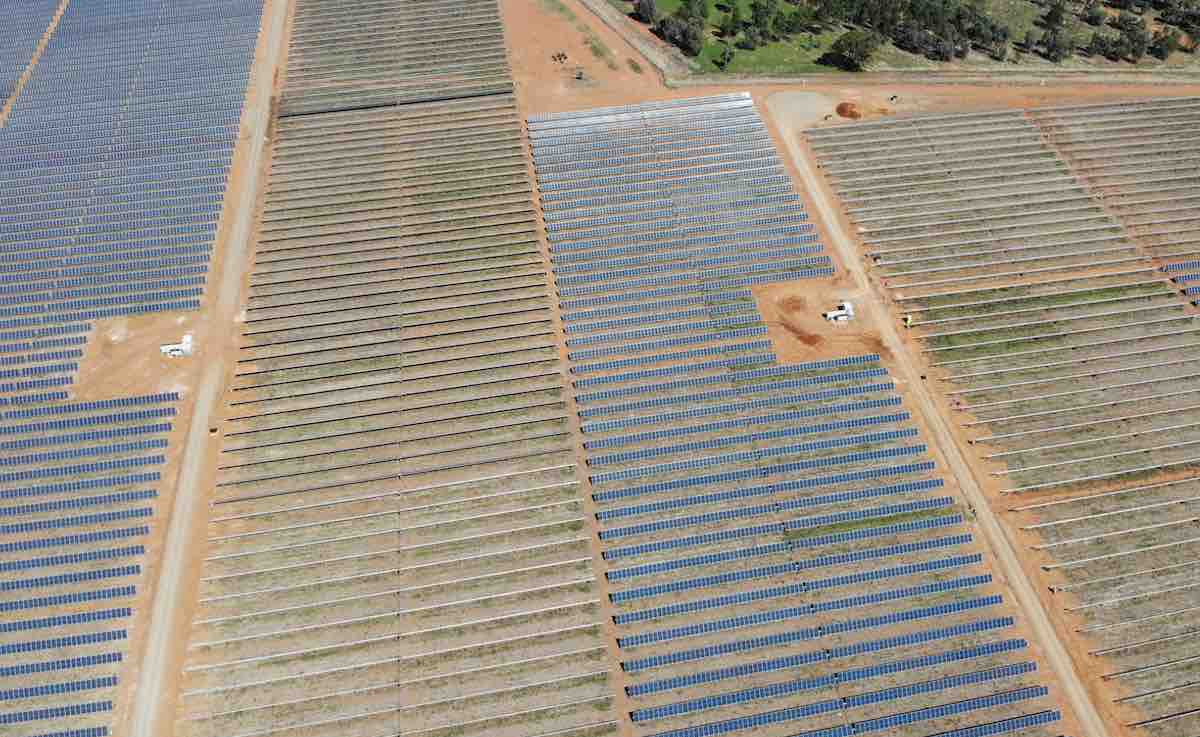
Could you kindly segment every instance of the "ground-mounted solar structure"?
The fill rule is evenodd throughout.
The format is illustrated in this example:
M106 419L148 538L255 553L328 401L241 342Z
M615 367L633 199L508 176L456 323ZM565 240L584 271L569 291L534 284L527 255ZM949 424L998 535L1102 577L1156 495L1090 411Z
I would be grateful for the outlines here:
M1143 467L1184 467L1195 458L1196 439L1188 405L1177 399L1195 373L1190 351L1195 341L1195 319L1173 285L1116 219L1041 139L1035 123L1013 112L994 115L936 118L873 124L868 130L836 129L811 135L811 141L863 234L874 269L912 325L931 364L947 381L947 389L976 443L988 447L984 459L996 461L1007 488L1019 492L1066 487L1093 479L1117 478Z
M613 696L572 440L544 261L539 250L530 181L494 3L422 3L412 6L465 24L437 44L450 66L469 65L481 36L493 46L477 57L486 90L473 82L460 89L435 74L417 74L404 62L426 38L413 29L391 27L400 6L299 2L250 287L219 472L176 729L178 735L384 735L400 731L434 735L615 735ZM379 64L361 64L353 43L375 48ZM358 24L387 30L376 39Z
M829 276L833 270L749 95L736 94L530 118L529 127L584 444L612 617L633 729L643 735L794 734L1052 734L1058 715L978 548L878 355L856 355L800 364L777 361L750 287Z
M0 195L0 470L0 608L5 612L0 630L0 731L14 735L109 735L123 705L120 695L146 625L146 573L157 565L155 539L173 494L178 450L177 415L186 405L189 387L172 387L168 377L131 377L129 394L114 394L93 378L81 386L81 364L110 342L99 325L137 325L149 315L193 312L202 305L262 12L260 1L219 0L210 2L136 2L6 3L0 69L8 116L0 130L0 164L5 182Z
M872 121L811 131L807 149L791 135L824 114L825 92L723 87L693 98L654 76L646 50L576 1L349 0L0 0L0 733L17 737L960 737L1089 735L1099 702L1113 737L1197 737L1196 621L1193 351L1200 254L1194 243L1194 99ZM869 282L808 159L814 150L866 242ZM821 311L853 298L858 317L840 322Z
M512 89L498 5L492 1L471 5L422 0L400 4L381 0L330 2L323 0L297 0L290 42L287 79L282 111L284 115L327 112L333 109L368 109L376 106L434 99L445 100L509 93Z
M860 233L870 267L904 316L986 471L1003 489L1025 497L1066 492L1066 496L1010 500L1011 524L1031 535L1027 553L1040 563L1066 626L1085 638L1089 678L1107 695L1115 718L1144 735L1191 735L1198 725L1194 615L1200 602L1193 484L1200 437L1196 401L1197 325L1187 286L1195 260L1192 145L1188 132L1198 104L1189 98L969 115L931 116L811 131L808 140Z

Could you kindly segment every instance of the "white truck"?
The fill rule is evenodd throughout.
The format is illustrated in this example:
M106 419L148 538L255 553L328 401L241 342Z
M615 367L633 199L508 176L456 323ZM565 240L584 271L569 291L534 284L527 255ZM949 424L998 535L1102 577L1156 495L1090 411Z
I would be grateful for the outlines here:
M160 352L164 355L171 357L181 357L193 355L193 338L190 333L184 335L180 343L160 345Z
M855 314L853 304L847 300L838 304L836 309L822 313L826 320L833 322L846 322L852 320Z

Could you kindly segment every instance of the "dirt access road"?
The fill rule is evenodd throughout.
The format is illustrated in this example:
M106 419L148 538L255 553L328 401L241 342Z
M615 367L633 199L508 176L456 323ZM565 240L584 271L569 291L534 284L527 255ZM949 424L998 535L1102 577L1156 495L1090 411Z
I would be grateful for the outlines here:
M979 527L1000 568L1000 572L1013 591L1027 624L1034 633L1083 732L1091 737L1110 737L1108 727L1089 695L1037 594L1021 566L1012 542L1007 536L956 442L947 417L942 414L927 382L922 380L920 371L893 322L885 315L876 315L881 338L894 357L903 379L907 382L930 431L932 439L949 465L969 503L974 508ZM800 130L772 100L767 99L767 108L783 134L789 155L801 177L809 199L825 224L829 238L862 293L870 293L874 299L862 306L872 312L884 309L882 296L874 293L854 241L846 232L838 215L837 208L799 144Z
M219 244L219 269L215 268L210 281L215 287L196 338L201 351L195 359L205 362L184 447L181 451L181 466L150 617L144 661L139 666L128 729L115 731L134 737L169 737L173 734L180 673L185 659L194 595L194 577L200 563L196 554L206 541L208 490L212 488L217 445L209 427L216 427L222 398L232 372L237 330L232 330L241 307L244 277L256 220L258 195L265 168L264 156L270 127L276 71L284 62L286 28L289 0L268 0L241 127L241 135L227 193L223 244Z

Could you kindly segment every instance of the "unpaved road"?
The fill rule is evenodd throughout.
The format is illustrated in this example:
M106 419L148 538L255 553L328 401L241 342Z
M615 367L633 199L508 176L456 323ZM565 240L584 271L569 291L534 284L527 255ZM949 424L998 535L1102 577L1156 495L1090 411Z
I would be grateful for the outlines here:
M881 339L894 356L901 376L908 384L933 435L932 440L948 463L969 503L974 507L979 527L1032 631L1040 644L1057 681L1084 733L1090 737L1109 737L1108 727L1089 695L1031 583L1024 573L1012 544L996 516L957 444L948 419L944 416L888 314L876 315ZM798 143L799 129L792 126L785 111L768 99L767 107L783 135L790 156L803 181L809 199L826 225L829 237L858 287L875 298L861 308L870 311L886 311L881 300L873 291L854 242L846 233L833 203Z
M201 351L195 359L205 362L185 446L149 622L145 653L134 692L129 737L170 737L174 731L177 678L184 662L192 608L189 569L197 564L193 555L204 543L206 509L218 447L209 431L219 416L219 406L232 366L228 359L236 351L234 324L241 302L242 283L256 218L256 206L271 115L271 102L277 67L282 61L285 23L289 0L272 0L264 20L253 78L241 129L244 139L239 147L246 151L239 181L232 181L227 195L233 214L221 257L220 274L214 274L212 300L196 339Z

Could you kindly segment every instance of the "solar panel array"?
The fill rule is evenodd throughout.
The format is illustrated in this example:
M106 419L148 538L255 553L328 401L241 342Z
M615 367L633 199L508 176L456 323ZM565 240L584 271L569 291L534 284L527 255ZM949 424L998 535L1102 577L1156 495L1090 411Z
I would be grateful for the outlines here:
M872 268L910 317L941 384L983 458L1006 467L992 472L1019 493L1074 491L1070 499L1013 502L1043 576L1076 637L1085 638L1086 674L1109 699L1102 706L1109 717L1152 737L1195 733L1200 721L1193 671L1196 663L1194 615L1200 608L1195 562L1195 467L1200 438L1196 317L1177 292L1194 299L1192 272L1200 267L1194 165L1200 158L1192 131L1200 118L1200 99L1165 98L1144 102L1110 103L961 116L926 116L809 131L809 140L867 243Z
M1197 561L1196 507L1200 500L1200 480L1190 476L1167 480L1136 480L1060 500L1022 504L1014 512L1015 521L1028 533L1032 558L1041 564L1043 582L1053 593L1053 603L1072 629L1086 639L1087 673L1116 720L1139 727L1134 733L1160 737L1192 733L1200 722L1200 693L1196 693L1194 669L1200 655L1195 638L1200 595Z
M1194 125L1200 110L1200 98L1167 98L1150 101L1037 109L1029 113L1036 123L1050 138L1078 176L1084 178L1092 191L1103 196L1106 205L1150 256L1164 264L1167 272L1200 268L1200 245L1195 236L1197 192L1191 173L1198 154Z
M1037 533L1034 555L1052 570L1045 576L1072 624L1089 638L1089 657L1104 662L1091 672L1122 721L1153 737L1192 733L1200 729L1200 695L1193 672L1200 656L1195 644L1195 616L1200 610L1200 586L1196 573L1195 505L1199 497L1196 480L1186 476L1165 482L1130 477L1118 485L1099 488L1073 501L1024 509L1018 519ZM1200 156L1194 125L1200 120L1200 98L1168 98L1139 102L1031 110L1032 117L1080 177L1084 179L1160 269L1195 305L1194 272L1200 269L1200 243L1195 234L1199 215L1194 165ZM1122 432L1151 431L1147 445L1172 446L1131 458L1151 471L1162 454L1178 453L1167 468L1192 470L1195 453L1200 416L1194 394L1197 341L1176 345L1162 344L1155 361L1165 367L1132 373L1131 380L1155 379L1155 371L1187 377L1172 383L1150 383L1162 400L1131 403L1121 414L1136 417L1120 424Z
M0 341L6 341L6 363L23 365L3 375L16 380L0 387L8 392L68 386L77 371L81 350L42 350L65 342L45 339L55 336L86 333L93 321L114 317L197 308L201 300L261 13L260 0L209 0L199 3L70 3L0 133L0 167L7 181L0 205ZM33 15L45 9L23 3Z
M825 277L833 272L749 95L737 94L530 118L529 127L588 461L611 612L636 734L686 737L721 734L850 734L880 729L889 734L915 735L1021 717L1008 731L1039 725L1034 713L1053 715L1024 648L964 525L962 513L939 477L878 355L851 356L800 364L777 363L750 286Z
M36 734L91 723L90 729L107 729L129 637L150 526L155 510L165 457L154 450L164 448L173 423L160 421L173 416L177 393L163 393L88 402L63 403L4 411L0 426L6 453L32 444L53 446L70 442L71 450L44 454L5 455L0 462L11 469L0 483L0 554L0 592L5 592L0 608L5 614L0 629L0 694L7 708L0 711L0 724L36 724ZM121 432L149 437L138 443L106 443L106 438ZM81 436L71 429L81 426L104 426ZM27 422L29 417L59 417L54 421ZM98 459L85 464L71 462L82 455ZM121 469L135 466L148 469L131 475ZM114 414L112 408L148 407Z
M596 574L592 567L545 261L540 251L527 162L495 2L354 3L298 1L295 26L237 359L197 610L189 641L176 734L197 737L385 735L402 730L469 737L610 736L618 733Z
M1200 455L1200 413L1186 397L1195 389L1199 324L1166 276L1187 273L1193 205L1175 193L1191 186L1176 165L1146 163L1142 153L1176 148L1173 136L1200 112L1197 101L1164 100L1147 107L1107 106L909 118L811 130L809 142L863 237L869 268L909 317L934 375L984 458L1005 465L991 474L1009 489L1022 492L1077 487L1155 468L1183 469ZM1147 141L1141 143L1141 118L1146 118Z
M0 107L15 93L18 80L26 70L37 47L49 27L61 0L6 0L0 7L5 23L0 29Z
M512 93L512 88L498 6L495 2L474 3L461 0L415 0L401 4L385 0L297 0L289 51L289 65L280 113L285 116Z
M71 400L92 326L109 318L200 307L262 10L259 0L119 3L70 2L64 11L0 132L0 315L0 537L4 624L0 631L0 722L17 734L107 735L134 623L139 584L164 480L178 393L154 388L157 377L147 377L147 392L136 396ZM0 81L6 98L48 29L59 2L7 3L0 38ZM89 397L103 397L103 390L85 386Z

